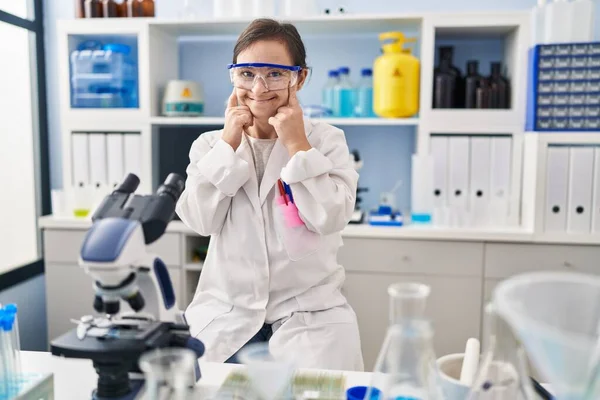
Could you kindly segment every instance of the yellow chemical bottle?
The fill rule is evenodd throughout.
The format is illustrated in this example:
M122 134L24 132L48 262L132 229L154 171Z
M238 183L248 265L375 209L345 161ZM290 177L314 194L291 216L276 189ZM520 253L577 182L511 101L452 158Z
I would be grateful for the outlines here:
M420 72L420 62L409 50L402 48L405 42L415 42L416 38L406 38L402 32L386 32L379 35L380 41L392 40L392 42L383 44L382 48L383 54L375 60L373 71L373 104L374 112L379 116L385 118L395 118L412 117L419 111Z

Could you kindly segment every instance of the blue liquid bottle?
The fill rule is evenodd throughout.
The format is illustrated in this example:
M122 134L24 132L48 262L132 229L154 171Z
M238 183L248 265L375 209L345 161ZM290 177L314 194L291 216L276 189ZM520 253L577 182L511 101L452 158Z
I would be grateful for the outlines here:
M323 105L333 116L335 107L334 104L334 91L335 87L339 82L339 77L338 79L339 74L337 70L330 70L328 74L329 77L323 89L322 94L322 99Z
M334 93L334 117L352 117L354 114L354 88L349 77L350 69L347 67L341 67L339 70L339 83L335 86Z
M357 117L368 118L376 116L373 110L373 90L372 69L368 68L364 68L361 72L361 79L357 89L357 93L355 113Z

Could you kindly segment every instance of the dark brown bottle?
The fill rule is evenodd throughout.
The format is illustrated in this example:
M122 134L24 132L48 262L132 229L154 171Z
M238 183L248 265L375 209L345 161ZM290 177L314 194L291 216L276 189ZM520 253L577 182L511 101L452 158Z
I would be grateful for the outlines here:
M474 108L481 109L486 109L490 108L490 89L486 81L483 81L481 85L476 90L476 107Z
M490 94L490 108L505 109L510 108L510 88L508 80L503 77L501 73L502 65L500 62L491 62L491 74L489 78Z
M117 17L122 18L128 17L128 9L127 0L115 0L116 5L117 9Z
M116 2L113 0L102 0L103 13L103 17L106 18L114 18L118 16L118 11Z
M465 108L472 109L477 107L477 89L484 84L484 78L479 74L478 69L478 61L472 60L467 62L467 74L465 80Z
M126 0L127 2L127 16L130 17L141 17L143 16L142 11L141 4L139 0Z
M141 4L142 14L143 17L154 17L155 15L155 1L153 0L140 0Z
M103 16L103 6L101 0L85 0L85 7L84 5L86 19L87 18L102 18Z
M85 18L85 0L75 0L75 12L76 18Z
M433 108L454 108L456 103L457 78L451 69L451 65L447 59L442 59L439 66L436 70L434 78Z
M453 104L451 108L464 108L464 79L460 70L453 63L453 52L454 48L451 46L439 46L439 62L441 67L442 61L446 62L450 69L450 72L456 77L454 99ZM439 70L440 66L434 70L434 73Z

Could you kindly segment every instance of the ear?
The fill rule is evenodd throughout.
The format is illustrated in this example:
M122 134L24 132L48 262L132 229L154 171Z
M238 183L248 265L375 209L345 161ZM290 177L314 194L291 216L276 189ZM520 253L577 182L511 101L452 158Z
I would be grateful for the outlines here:
M305 68L301 70L298 77L297 87L297 91L301 89L306 81L308 74L308 69Z

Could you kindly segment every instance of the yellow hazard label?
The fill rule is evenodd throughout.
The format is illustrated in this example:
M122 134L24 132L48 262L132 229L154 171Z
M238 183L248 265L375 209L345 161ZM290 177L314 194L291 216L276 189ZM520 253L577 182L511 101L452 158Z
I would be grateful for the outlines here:
M191 92L189 88L185 88L182 93L181 96L185 98L190 98L192 96Z

